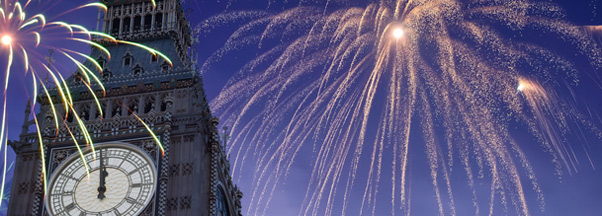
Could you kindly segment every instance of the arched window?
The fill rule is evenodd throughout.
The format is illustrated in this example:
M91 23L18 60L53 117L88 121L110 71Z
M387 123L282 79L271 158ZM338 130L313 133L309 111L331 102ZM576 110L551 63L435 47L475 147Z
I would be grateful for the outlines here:
M121 105L118 101L114 101L112 108L112 116L110 117L115 117L116 115L120 116L121 114Z
M149 31L151 29L152 21L152 15L149 14L144 17L144 27L145 31Z
M147 113L154 110L155 108L155 97L153 96L147 96L149 97L145 98L144 113Z
M98 118L106 116L106 109L107 109L106 105L104 101L102 101L100 105L102 109L102 116L100 110L97 108L95 115L95 119L100 119Z
M125 19L124 17L123 24L123 28L122 33L126 34L129 33L130 27L131 18L130 17L126 17Z
M82 74L80 70L77 70L73 76L73 79L74 83L79 84L82 82L83 78Z
M106 63L106 61L101 55L97 60L97 63L101 66L99 67L104 68Z
M66 118L67 116L66 121L71 123L72 121L73 123L73 116L74 114L70 112L68 112Z
M157 13L155 16L155 28L160 30L162 28L163 14L161 13Z
M103 69L102 76L103 81L107 81L108 80L112 77L112 73L107 69L105 69L104 71Z
M144 73L144 69L138 65L136 65L132 70L132 71L135 76L139 76L143 74Z
M128 66L132 65L134 60L133 56L128 53L126 53L126 54L123 58L123 64L124 66Z
M158 56L156 55L151 54L151 62L157 62L158 60Z
M90 113L90 108L89 104L82 104L84 105L80 106L79 113L79 118L87 121L88 119L89 121Z
M230 216L227 199L225 193L221 187L218 187L217 198L216 206L216 210L217 216Z
M138 104L139 102L137 98L132 98L129 100L128 107L128 115L131 115L133 113L139 113L138 110Z
M162 72L166 73L168 72L170 68L170 64L166 61L165 61L161 64L160 68L161 67Z
M161 104L160 111L163 112L167 110L167 102L166 101L162 101Z
M114 20L113 18L111 29L111 34L113 35L117 35L119 33L120 19L116 18Z
M142 22L141 17L142 16L138 15L134 17L134 28L133 32L136 33L140 32L141 30Z

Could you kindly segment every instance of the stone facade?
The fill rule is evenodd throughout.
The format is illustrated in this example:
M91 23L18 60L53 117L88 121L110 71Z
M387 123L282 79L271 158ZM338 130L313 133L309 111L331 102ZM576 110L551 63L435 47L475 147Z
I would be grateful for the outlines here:
M115 44L105 40L96 39L111 52L110 58L95 48L91 55L103 68L103 72L97 75L103 79L105 92L101 91L100 85L91 85L96 94L91 93L81 80L80 73L76 72L68 79L75 111L84 123L94 143L118 141L135 145L146 152L152 159L158 171L157 187L153 199L141 215L240 215L242 194L232 182L229 172L229 163L221 143L217 128L218 120L212 116L203 88L202 80L188 54L191 44L190 26L186 20L180 2L176 0L157 1L157 6L153 8L149 1L137 0L104 0L109 9L102 21L104 31L119 39L138 42L161 51L172 60L174 65L135 46ZM56 89L51 91L51 100L56 107L58 118L65 122L57 128L47 95L41 95L37 98L40 108L36 115L40 123L46 167L42 167L37 132L28 130L34 125L27 106L26 116L20 140L9 143L17 154L12 190L7 215L23 216L36 215L47 215L44 205L42 174L42 168L50 175L64 159L77 153L76 143L85 148L84 137L72 115L67 115ZM161 141L165 152L160 150L141 120L148 125ZM99 111L96 98L102 106L102 116Z

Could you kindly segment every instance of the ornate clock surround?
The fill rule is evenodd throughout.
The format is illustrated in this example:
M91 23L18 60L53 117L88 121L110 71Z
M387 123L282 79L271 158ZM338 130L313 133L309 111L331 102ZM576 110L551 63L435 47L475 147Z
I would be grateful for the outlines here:
M164 159L161 155L160 149L152 138L144 137L139 138L123 139L113 141L107 140L94 144L101 146L109 143L113 145L118 144L124 144L124 146L132 146L136 147L145 154L147 154L153 164L156 172L156 187L154 190L153 198L144 209L140 215L143 216L153 216L157 214L159 203L162 200L157 198L160 192L160 181L163 174L160 164L165 163ZM65 160L78 153L77 148L72 144L69 145L64 145L48 148L49 153L47 157L48 158L47 171L49 174L49 182L56 170ZM42 211L42 216L50 216L45 202ZM83 151L87 150L86 146L81 146ZM161 139L160 135L156 136Z

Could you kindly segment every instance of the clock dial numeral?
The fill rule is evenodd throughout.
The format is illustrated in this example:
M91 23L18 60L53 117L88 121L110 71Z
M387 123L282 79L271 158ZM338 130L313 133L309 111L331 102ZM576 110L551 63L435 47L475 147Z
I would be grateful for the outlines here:
M130 203L136 205L142 205L142 203L140 203L135 199L131 197L126 197L125 200Z
M67 178L75 181L79 181L80 179L70 176L61 174L61 177Z
M116 167L120 168L121 168L121 167L126 160L122 160L121 163ZM126 157L122 157L126 159L129 158L129 157L131 153L132 152L128 152L125 156Z
M65 208L66 211L68 212L75 208L75 203L70 203L72 204L67 205Z
M124 148L117 144L100 147L103 151L96 151L94 156L89 150L84 156L84 161L77 155L70 157L65 164L58 168L50 184L50 190L48 204L50 212L54 215L99 215L104 212L114 215L135 215L144 209L152 199L156 183L156 176L155 165L145 153L136 149ZM106 177L106 198L99 199L97 190L99 186L100 164L100 154L102 154L103 163L109 173ZM84 163L90 166L89 177L85 169Z
M142 167L137 167L139 168L136 168L128 173L129 176L130 174L130 176L138 172Z

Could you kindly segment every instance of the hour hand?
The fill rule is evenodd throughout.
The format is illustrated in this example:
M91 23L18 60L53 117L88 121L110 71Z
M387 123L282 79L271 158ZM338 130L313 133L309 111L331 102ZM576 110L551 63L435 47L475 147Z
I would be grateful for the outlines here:
M102 200L103 199L105 198L104 192L106 192L106 187L104 185L100 185L97 190L98 190L99 194L98 193L98 198Z
M105 198L104 192L106 192L106 188L105 183L106 177L108 174L105 167L103 165L100 170L100 184L97 190L98 190L99 194L98 193L98 198L102 200L103 199Z

